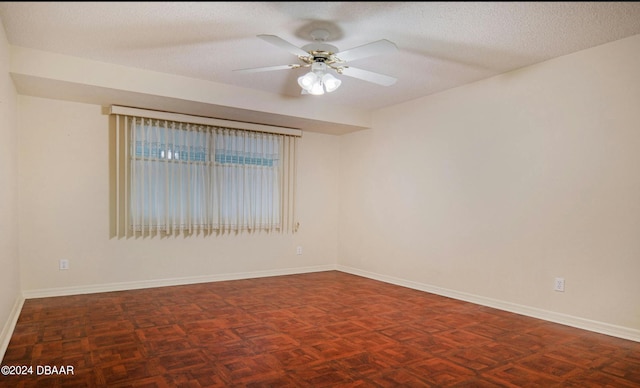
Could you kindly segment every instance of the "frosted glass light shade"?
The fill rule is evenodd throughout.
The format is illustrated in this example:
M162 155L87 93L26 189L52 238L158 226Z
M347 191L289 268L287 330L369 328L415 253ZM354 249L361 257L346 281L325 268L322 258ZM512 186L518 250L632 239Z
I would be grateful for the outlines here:
M298 83L300 87L308 91L312 90L311 89L315 83L319 82L319 78L315 73L311 72L310 72L306 74L305 75L298 78Z
M338 79L330 74L326 73L322 78L322 82L327 92L332 92L336 90L341 84L341 80Z
M310 91L309 89L309 93L313 95L320 95L324 94L323 84L322 84L321 80L318 80L312 87Z

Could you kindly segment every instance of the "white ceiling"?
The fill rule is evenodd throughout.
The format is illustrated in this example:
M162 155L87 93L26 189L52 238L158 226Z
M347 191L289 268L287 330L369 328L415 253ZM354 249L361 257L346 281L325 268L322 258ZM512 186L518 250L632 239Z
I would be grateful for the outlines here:
M324 99L335 105L367 111L397 104L567 54L640 33L640 3L635 2L141 2L1 2L0 15L10 45L189 77L301 99ZM299 47L311 42L310 31L318 26L332 32L329 42L342 51L381 39L390 40L398 46L398 52L350 62L352 66L389 75L399 79L395 85L386 87L343 76L343 84L336 92L322 96L302 96L295 78L307 71L302 69L255 73L237 73L234 69L298 63L295 56L256 37L259 33L276 35Z

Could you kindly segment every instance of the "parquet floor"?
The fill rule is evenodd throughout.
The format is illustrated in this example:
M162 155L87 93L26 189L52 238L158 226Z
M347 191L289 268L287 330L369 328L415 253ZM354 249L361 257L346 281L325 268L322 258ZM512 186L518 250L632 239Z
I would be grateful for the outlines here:
M175 387L541 387L640 387L640 343L620 339L388 284L336 271L119 292L26 300L2 365L32 365L34 374L23 376L0 376L0 386L21 387ZM38 374L37 367L48 366L73 366L73 375Z

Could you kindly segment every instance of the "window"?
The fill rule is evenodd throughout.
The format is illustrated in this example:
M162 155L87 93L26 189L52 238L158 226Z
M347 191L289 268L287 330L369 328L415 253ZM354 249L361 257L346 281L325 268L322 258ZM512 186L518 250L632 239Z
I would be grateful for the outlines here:
M116 221L116 235L136 235L210 233L250 231L277 231L296 230L297 224L294 219L295 169L295 154L296 136L222 127L203 124L130 116L117 116L116 121L116 194L117 198Z

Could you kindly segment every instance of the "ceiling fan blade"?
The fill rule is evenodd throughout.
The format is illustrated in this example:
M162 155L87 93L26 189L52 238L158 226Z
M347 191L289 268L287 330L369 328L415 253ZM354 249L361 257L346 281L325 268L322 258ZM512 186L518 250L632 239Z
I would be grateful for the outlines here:
M340 52L339 52L334 55L341 60L346 62L368 57L393 52L397 50L397 46L393 43L385 39L377 41Z
M396 78L381 74L357 68L349 67L345 67L341 69L341 74L351 77L374 83L384 86L390 86L394 84L397 80Z
M304 57L309 56L309 53L294 45L277 36L273 35L266 35L258 35L258 37L264 40L269 43L281 48L297 56L302 56Z
M289 69L293 69L301 67L300 65L296 64L292 64L288 65L282 65L263 67L254 68L238 69L233 71L240 72L251 73L268 71L281 70Z

